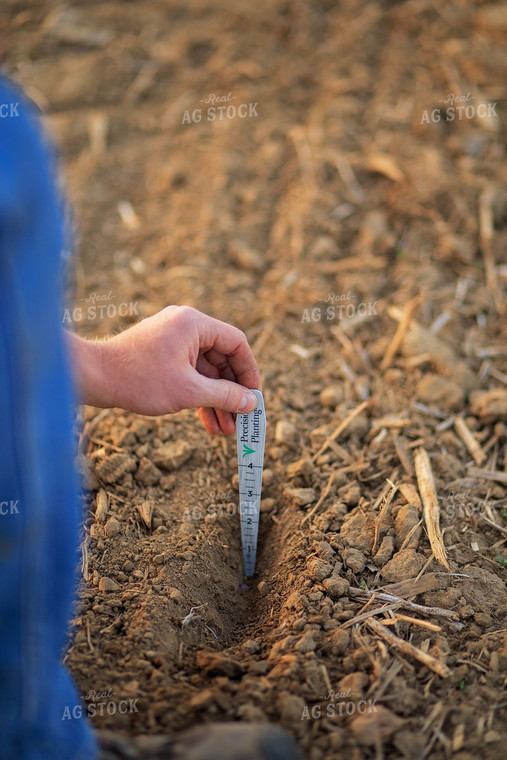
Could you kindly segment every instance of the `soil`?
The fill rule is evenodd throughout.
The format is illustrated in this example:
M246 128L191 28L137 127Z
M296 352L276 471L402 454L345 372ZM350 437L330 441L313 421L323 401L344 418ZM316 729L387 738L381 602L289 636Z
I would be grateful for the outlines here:
M83 407L78 433L77 463L86 481L79 600L65 655L96 728L110 728L129 735L178 731L200 722L270 720L291 732L309 760L376 758L500 759L507 740L507 512L507 422L505 117L506 9L501 3L290 0L146 1L27 2L4 0L0 14L3 68L27 89L59 147L77 234L62 325L87 337L107 336L171 303L186 303L245 330L262 371L268 426L256 576L245 581L242 571L235 439L209 438L193 411L156 419ZM426 451L434 478L445 559L439 561L430 518L431 478L418 467ZM131 699L128 711L98 709L99 699L108 704ZM394 602L367 599L372 590L394 594ZM410 600L433 610L399 606Z

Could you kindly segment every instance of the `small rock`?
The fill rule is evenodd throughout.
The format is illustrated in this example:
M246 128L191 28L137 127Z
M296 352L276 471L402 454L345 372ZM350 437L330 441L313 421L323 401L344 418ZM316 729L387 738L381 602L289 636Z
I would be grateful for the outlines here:
M363 571L367 561L365 556L361 552L353 548L349 547L344 549L342 553L342 557L346 565L355 573L360 573Z
M326 578L332 573L333 567L330 563L314 557L308 560L307 565L307 569L311 580L319 582L324 580Z
M313 633L311 630L306 632L295 646L295 651L302 653L307 653L316 650L316 644L313 637Z
M341 578L332 576L334 577L323 579L323 586L330 597L336 599L340 598L348 594L350 584L345 578Z
M96 539L103 538L105 534L104 527L104 526L97 523L93 523L90 527L90 537Z
M270 664L275 661L290 648L293 647L297 640L297 637L293 635L289 635L277 642L272 646L269 654L267 659Z
M271 469L267 468L269 469L264 469L262 475L262 486L265 487L269 486L273 481L274 479L274 473Z
M243 645L244 650L249 654L252 655L256 654L260 652L261 646L261 641L258 639L250 639L245 641Z
M291 422L280 420L276 423L274 436L277 443L285 444L289 444L293 443L296 435L296 427Z
M362 697L364 692L364 688L368 685L369 681L368 676L363 672L352 672L343 677L338 683L338 691L343 694L344 693L352 697Z
M161 471L155 466L153 462L146 457L143 457L140 462L138 470L135 477L137 481L146 486L158 484L161 476Z
M105 531L108 536L113 536L118 534L121 530L121 525L119 521L115 517L111 517L106 523L105 527Z
M417 553L413 548L406 548L396 553L390 561L382 568L381 573L382 577L388 582L395 582L406 579L415 577L420 572L426 561L424 556Z
M258 584L257 588L260 594L265 597L266 596L270 593L270 589L268 584L264 581L262 581Z
M293 478L291 477L301 476L306 479L312 474L314 470L314 466L312 460L309 458L302 458L288 465L286 471L288 477Z
M306 704L302 698L296 695L291 694L287 692L281 692L277 701L277 707L281 720L285 723L297 723L299 726Z
M381 743L389 738L404 725L404 721L391 711L382 705L373 705L373 709L359 715L351 721L350 728L358 743L365 746L374 746L379 743Z
M126 560L123 565L123 570L128 573L129 573L134 569L134 565L133 564L130 560Z
M355 481L354 481L339 489L338 493L340 500L348 506L355 506L359 503L361 496L361 490L359 484Z
M419 510L414 505L406 504L399 509L395 519L395 527L398 545L401 546L409 532L419 523L420 519ZM422 532L422 525L413 533L407 546L416 549Z
M316 500L316 491L312 488L293 488L288 486L284 489L284 493L296 506L306 506L312 503Z
M183 597L182 593L179 589L172 587L168 589L168 594L169 598L175 601L180 601Z
M99 591L115 591L121 588L119 584L111 578L105 576L100 579L99 584Z
M394 538L390 535L386 535L383 539L379 548L374 557L374 562L377 567L383 567L391 558L393 554L394 550Z
M266 714L258 707L251 703L240 705L237 711L237 715L240 719L248 722L257 723L264 723L268 721Z
M338 384L328 386L322 390L319 396L320 403L327 408L334 408L344 400L344 390L343 385L336 385Z
M174 470L179 468L183 464L191 458L193 451L193 447L186 441L181 440L173 443L167 444L153 451L152 458L155 465L167 470Z
M433 405L440 409L452 409L457 410L463 406L465 394L465 388L452 380L433 373L427 372L417 384L416 392L420 400L427 404Z
M484 739L485 743L496 743L502 740L502 735L497 731L492 729L492 730L487 731L485 735L484 734Z
M328 639L328 645L331 655L342 655L348 650L350 642L350 631L342 628L338 628L333 630Z
M316 541L313 546L314 551L318 554L320 559L327 561L332 561L335 557L335 551L327 541Z
M245 668L242 663L235 659L219 653L206 651L199 651L197 654L197 664L204 676L226 676L233 679L239 677L245 673Z
M154 564L159 564L159 565L164 563L166 558L164 554L158 554L153 557Z
M113 453L97 463L95 470L97 477L101 480L107 483L116 483L122 480L125 475L135 471L137 467L137 463L135 458L123 453Z
M276 503L275 499L271 498L263 498L265 499L261 499L260 505L260 509L261 513L265 513L269 512L275 507Z
M144 580L144 572L138 569L137 569L133 571L132 576L136 579L140 580Z
M360 551L367 555L370 554L374 538L374 519L372 515L356 508L349 515L341 527L340 536L347 545Z

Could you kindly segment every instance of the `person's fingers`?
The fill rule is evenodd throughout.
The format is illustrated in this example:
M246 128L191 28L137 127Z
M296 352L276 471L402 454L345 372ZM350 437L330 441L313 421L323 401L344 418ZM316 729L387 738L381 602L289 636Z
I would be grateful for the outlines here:
M201 350L207 353L213 350L222 354L226 357L238 383L249 388L261 388L260 374L254 357L244 333L232 326L215 319L211 319L204 327L201 337Z
M217 419L220 426L222 432L226 435L232 435L236 430L236 425L235 420L233 414L229 412L225 412L220 409L215 410Z
M221 431L221 427L217 419L215 412L212 408L206 407L200 407L196 409L196 410L199 417L205 429L209 434L214 435L218 435Z
M221 377L230 381L235 382L237 379L227 357L214 349L207 351L204 357L210 365L217 369L218 373L218 377ZM206 375L212 377L215 375Z
M247 413L253 411L257 405L257 399L255 395L240 384L231 382L224 379L218 379L208 378L196 371L192 380L192 394L197 402L200 406L211 407L216 410L220 410L224 412L239 413Z

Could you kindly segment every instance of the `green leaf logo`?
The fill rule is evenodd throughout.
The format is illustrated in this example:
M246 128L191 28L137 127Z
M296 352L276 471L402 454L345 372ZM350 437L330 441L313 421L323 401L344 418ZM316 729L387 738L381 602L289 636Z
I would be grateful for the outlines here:
M243 444L243 454L242 458L243 458L249 454L254 453L255 453L255 450L250 448L245 444Z

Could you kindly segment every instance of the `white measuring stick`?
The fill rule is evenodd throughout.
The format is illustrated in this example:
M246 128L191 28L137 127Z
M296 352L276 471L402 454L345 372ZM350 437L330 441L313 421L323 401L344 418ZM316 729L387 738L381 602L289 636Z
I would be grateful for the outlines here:
M257 398L257 406L254 411L247 414L238 414L236 419L240 505L240 517L244 572L247 577L253 576L255 569L259 522L266 426L264 402L262 393L258 390L252 389Z

